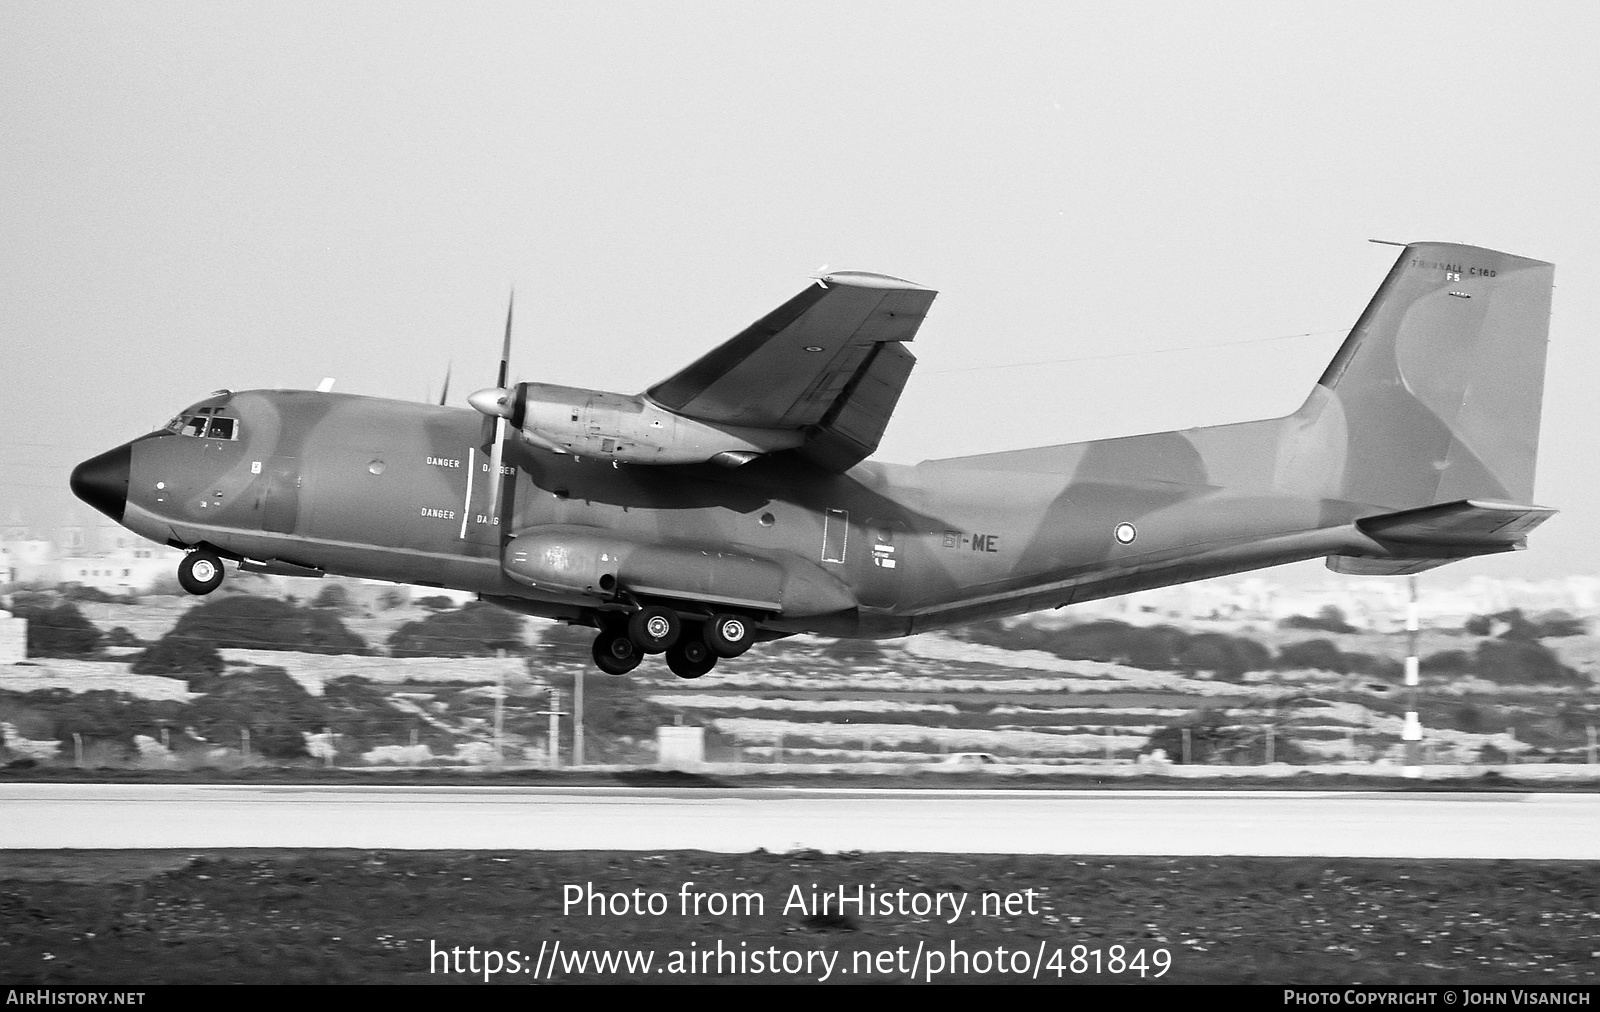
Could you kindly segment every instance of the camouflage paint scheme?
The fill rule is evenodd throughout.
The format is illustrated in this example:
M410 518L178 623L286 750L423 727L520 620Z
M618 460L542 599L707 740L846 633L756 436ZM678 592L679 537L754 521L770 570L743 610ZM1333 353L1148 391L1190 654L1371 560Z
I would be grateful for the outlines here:
M653 601L688 611L740 608L761 624L763 638L804 631L844 637L888 637L1323 556L1339 571L1398 575L1463 557L1522 548L1526 533L1552 512L1531 505L1553 271L1547 263L1468 246L1425 242L1407 246L1301 409L1283 418L899 465L854 460L875 446L912 361L904 349L922 315L872 345L899 352L898 384L879 398L880 423L844 452L819 440L732 469L711 463L652 467L553 452L508 439L500 524L487 516L491 422L472 410L311 391L224 392L201 402L239 420L236 441L154 433L79 465L73 489L133 531L160 543L203 547L265 571L326 573L466 590L529 613L593 624L603 610ZM733 371L749 363L822 294L810 291L651 392L651 402L691 410L714 422L782 422L738 409ZM601 569L632 551L636 575L619 574L632 604L591 584L559 590L511 572L515 534L551 559L593 549ZM842 374L797 423L814 436L852 395ZM923 312L934 293L867 275L892 298L920 292ZM728 579L682 575L697 562L740 570ZM835 284L836 299L864 294Z

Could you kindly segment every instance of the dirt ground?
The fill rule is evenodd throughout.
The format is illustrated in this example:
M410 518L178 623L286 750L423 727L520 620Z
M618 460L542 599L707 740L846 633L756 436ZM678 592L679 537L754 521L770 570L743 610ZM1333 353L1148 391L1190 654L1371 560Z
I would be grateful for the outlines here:
M819 854L354 852L350 851L78 852L8 852L0 857L0 978L15 984L299 983L768 982L1489 983L1596 984L1600 962L1600 883L1589 863Z

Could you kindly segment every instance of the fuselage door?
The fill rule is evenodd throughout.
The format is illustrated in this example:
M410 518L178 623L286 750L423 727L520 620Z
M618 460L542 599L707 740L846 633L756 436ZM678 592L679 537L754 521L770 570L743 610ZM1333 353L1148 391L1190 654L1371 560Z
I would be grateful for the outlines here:
M294 532L299 521L302 480L300 461L296 457L274 456L261 462L260 476L254 484L255 500L254 505L260 516L261 529L266 532L289 534Z
M827 563L845 563L848 546L849 514L847 510L829 509L824 513L823 543L820 561Z

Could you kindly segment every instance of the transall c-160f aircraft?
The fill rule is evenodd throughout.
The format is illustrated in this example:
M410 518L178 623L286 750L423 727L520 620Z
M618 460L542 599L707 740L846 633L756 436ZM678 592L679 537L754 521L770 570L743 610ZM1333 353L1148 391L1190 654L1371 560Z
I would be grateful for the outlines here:
M1531 504L1553 275L1552 264L1445 242L1408 244L1303 405L1287 417L899 465L869 462L915 362L907 348L937 293L894 277L858 272L820 273L804 291L677 374L634 396L534 383L507 384L511 313L497 386L471 395L469 409L310 390L220 391L184 410L166 427L79 464L70 480L77 496L143 537L187 550L177 575L191 594L216 590L228 559L247 571L309 576L332 574L469 591L509 609L595 628L594 662L618 675L659 653L677 675L694 679L759 642L801 632L879 639L1318 557L1343 574L1406 575L1458 559L1524 548L1526 534L1554 512Z

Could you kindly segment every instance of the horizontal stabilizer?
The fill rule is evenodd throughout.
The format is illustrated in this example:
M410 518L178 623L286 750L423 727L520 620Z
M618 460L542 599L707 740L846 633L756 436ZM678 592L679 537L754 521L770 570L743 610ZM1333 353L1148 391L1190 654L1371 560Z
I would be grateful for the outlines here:
M1529 532L1558 511L1544 507L1472 500L1462 501L1439 504L1362 519L1356 523L1362 532L1380 541L1435 546L1481 547L1493 550L1519 545Z

